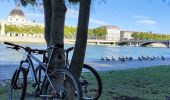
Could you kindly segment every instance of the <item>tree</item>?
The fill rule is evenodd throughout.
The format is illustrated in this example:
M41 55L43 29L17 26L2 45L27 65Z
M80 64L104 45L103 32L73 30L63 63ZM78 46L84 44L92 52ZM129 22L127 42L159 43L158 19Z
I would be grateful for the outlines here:
M82 68L82 66L84 62L85 53L86 49L87 40L88 26L89 22L90 10L91 0L81 0L80 3L79 15L78 26L77 35L76 40L75 47L71 63L70 67L72 71L76 73L77 76L80 76Z
M137 40L138 39L139 39L138 33L137 32L133 32L131 36L132 37Z
M76 27L65 26L64 31L64 37L67 38L74 38L76 31L77 30Z
M0 32L1 30L1 29L2 27L0 23Z
M52 70L56 68L56 66L59 67L64 67L64 58L65 60L63 45L64 45L63 38L64 30L65 14L67 9L65 5L65 0L43 0L44 11L45 17L45 39L47 43L47 46L51 46L57 44L62 48L55 50L54 55L52 58L51 64L51 68L50 69ZM90 6L91 0L67 0L71 3L76 3L80 2L79 21L77 35L76 41L75 48L72 59L70 68L78 75L80 74L81 70L81 65L82 65L84 60L85 50L87 38L87 34L89 18ZM35 1L36 0L20 0L22 4L22 5L26 6L28 4L36 4ZM51 50L48 50L48 54L50 58ZM80 50L79 47L82 47ZM77 59L77 57L79 58L81 59ZM82 23L80 22L81 20L82 22ZM78 62L80 63L77 63Z
M134 34L133 32L131 36L135 39L146 40L169 40L170 39L170 35L160 34L155 34L148 32L134 32Z
M101 38L106 36L107 32L106 27L99 27L95 29L94 28L93 33L99 38Z
M36 25L38 26L23 25L24 26L10 25L5 25L5 33L16 33L23 34L21 33L28 34L36 34L34 33L38 34L42 33L41 34L44 32L44 28L40 26Z

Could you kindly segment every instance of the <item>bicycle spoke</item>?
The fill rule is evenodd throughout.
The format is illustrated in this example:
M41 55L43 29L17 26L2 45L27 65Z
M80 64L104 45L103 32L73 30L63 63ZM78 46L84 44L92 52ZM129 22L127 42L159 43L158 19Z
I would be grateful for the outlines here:
M78 81L75 80L71 73L67 72L67 70L62 70L60 71L59 71L53 74L53 76L51 80L53 87L54 85L55 90L52 90L54 89L50 86L52 85L48 85L47 91L47 95L52 95L52 97L47 99L48 100L79 100L81 98L80 93L82 91L78 90L80 89L77 83ZM64 71L66 72L61 72Z

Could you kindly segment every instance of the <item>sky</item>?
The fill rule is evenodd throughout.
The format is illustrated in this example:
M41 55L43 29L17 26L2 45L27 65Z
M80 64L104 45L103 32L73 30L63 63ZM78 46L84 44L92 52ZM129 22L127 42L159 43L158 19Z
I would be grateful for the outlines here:
M94 28L99 27L105 25L111 25L120 27L121 30L134 31L143 31L145 32L152 31L153 33L170 34L170 3L166 0L168 2L163 2L164 0L104 0L107 2L100 2L103 0L92 0L91 10L90 17L89 28ZM27 7L21 7L24 12L27 19L31 21L35 20L36 22L40 23L44 23L44 19L43 10L42 8L37 9L29 6ZM71 26L77 26L78 20L78 4L77 6L73 6L67 5L67 11L65 24ZM7 20L8 16L10 12L15 6L14 0L1 0L0 5L0 20Z

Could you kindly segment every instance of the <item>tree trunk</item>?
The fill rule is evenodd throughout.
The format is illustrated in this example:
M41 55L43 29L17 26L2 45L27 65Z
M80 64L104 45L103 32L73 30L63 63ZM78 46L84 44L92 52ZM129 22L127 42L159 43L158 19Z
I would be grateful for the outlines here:
M67 10L65 5L65 1L63 0L43 0L44 5L45 21L45 39L47 43L47 47L50 46L54 46L55 44L59 44L64 46L64 28L65 18L66 10ZM65 59L64 48L58 48L60 49L55 49L52 57L49 69L50 72L61 67L64 67L65 63ZM48 50L48 55L50 59L51 54L51 50Z
M67 9L65 5L65 1L63 0L52 0L52 17L51 24L50 39L50 45L54 46L55 44L59 44L64 46L64 29L65 17L66 11ZM55 49L52 59L51 58L51 63L50 67L52 67L49 69L53 70L60 67L64 67L65 63L65 59L64 48L58 48L60 49Z
M90 10L91 0L80 0L79 18L78 23L78 27L76 41L73 55L71 63L70 68L77 76L80 76L82 68L82 66L84 62L85 53L86 49L87 40L88 26L89 22Z
M51 19L52 13L51 8L52 10L51 5L51 0L43 0L44 12L45 28L45 33L44 31L45 38L47 45L47 47L50 46L50 35L51 23Z
M51 6L52 8L51 4L51 0L43 0L44 12L45 27L45 29L44 34L47 46L48 48L50 45L50 36L51 22L52 11L51 8L52 10ZM48 54L48 57L50 57L50 53L51 54L49 49L47 50Z

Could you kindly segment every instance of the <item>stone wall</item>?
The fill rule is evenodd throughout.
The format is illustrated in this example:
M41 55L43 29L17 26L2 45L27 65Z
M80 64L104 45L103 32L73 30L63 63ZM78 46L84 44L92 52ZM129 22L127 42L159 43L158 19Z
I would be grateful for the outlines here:
M0 41L3 42L5 41L8 42L6 41L11 42L26 42L39 43L45 43L45 39L42 37L37 37L29 36L31 37L25 36L0 36Z
M5 33L4 35L0 35L1 36L6 36L11 37L9 36L14 37L34 37L43 38L45 36L42 34L31 34L17 33Z

